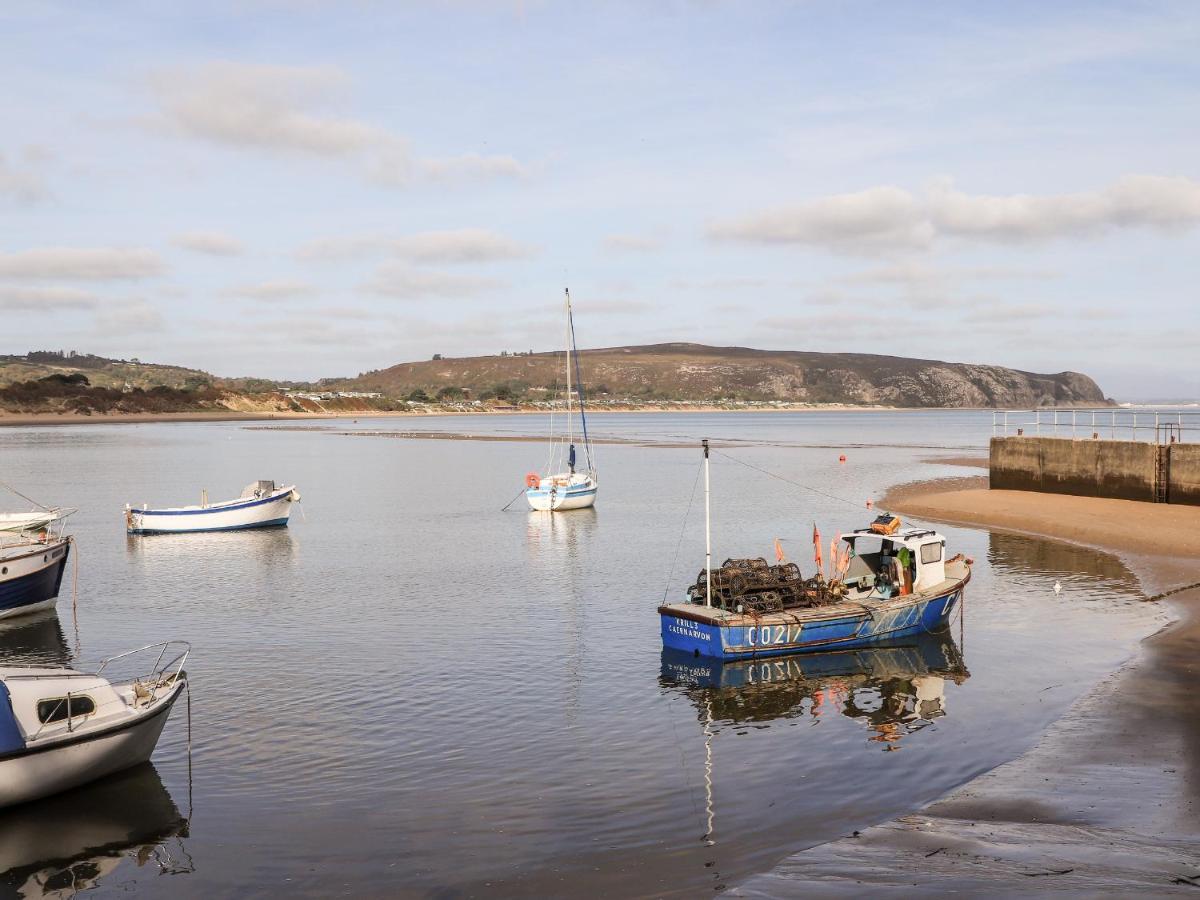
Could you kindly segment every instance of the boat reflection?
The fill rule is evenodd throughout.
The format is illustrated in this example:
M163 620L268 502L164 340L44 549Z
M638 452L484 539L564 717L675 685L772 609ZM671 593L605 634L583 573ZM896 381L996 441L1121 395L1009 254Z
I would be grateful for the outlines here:
M223 558L231 556L256 558L266 563L288 561L298 553L298 546L288 528L258 528L253 529L173 534L128 535L126 542L127 552L142 558L148 563L167 563L173 565L186 565L191 562L211 563L214 558Z
M188 835L188 819L181 814L152 764L145 764L94 784L0 813L0 892L5 896L32 898L68 898L99 887L128 861L153 876L194 872L194 865L182 842ZM123 873L120 888L129 889L130 873Z
M946 714L946 682L961 684L970 677L959 648L949 630L863 649L725 662L663 649L660 682L665 688L685 693L697 706L701 721L737 725L807 717L841 716L860 721L872 734L867 740L884 744L885 749L897 749L903 737L922 729Z
M573 511L569 514L550 514L530 512L527 518L527 546L531 549L554 547L561 547L570 550L582 541L589 540L596 530L598 515L595 506Z
M30 666L64 668L72 665L72 655L56 610L48 609L40 612L9 620L0 621L0 666Z

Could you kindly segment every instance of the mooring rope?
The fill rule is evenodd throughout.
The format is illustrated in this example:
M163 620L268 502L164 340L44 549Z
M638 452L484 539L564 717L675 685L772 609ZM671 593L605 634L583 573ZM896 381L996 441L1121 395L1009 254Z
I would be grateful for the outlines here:
M667 581L664 587L663 601L665 605L673 576L674 571L680 552L691 508L692 508L700 475L703 470L702 462L697 469L687 507L681 528L674 555L669 572Z
M1200 588L1200 582L1198 582L1177 587L1155 595L1144 598L1146 602L1151 602L1160 600L1170 596L1190 590Z
M46 506L27 496L5 482L0 481L0 486L43 510L50 512L51 508Z
M507 511L521 496L525 494L527 488L523 487L512 500L511 500L503 507L501 509L502 512Z

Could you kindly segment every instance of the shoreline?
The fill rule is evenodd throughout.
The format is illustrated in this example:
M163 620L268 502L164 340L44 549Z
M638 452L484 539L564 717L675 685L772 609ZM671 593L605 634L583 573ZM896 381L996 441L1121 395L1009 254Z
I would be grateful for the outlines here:
M1200 536L1179 530L1181 519L1200 524L1200 507L1174 507L1104 499L986 490L986 476L909 483L892 488L883 499L896 512L969 527L1008 531L1093 547L1117 555L1135 571L1144 586L1181 588L1165 601L1175 620L1138 644L1131 659L1088 691L1021 756L977 777L913 813L793 855L731 891L736 897L859 896L868 891L898 895L1057 893L1121 896L1137 891L1193 894L1200 885L1200 727L1200 692L1195 691L1200 638ZM1105 517L1137 514L1138 526L1123 531ZM1156 553L1145 552L1152 537Z
M553 410L520 408L506 409L480 409L427 408L412 410L332 410L316 411L270 410L250 411L228 409L154 413L98 413L90 414L49 412L19 413L0 411L0 427L91 424L123 424L185 422L265 421L278 420L290 421L371 418L423 418L516 415L549 415ZM991 407L903 407L845 404L730 407L698 403L677 406L623 405L610 408L590 407L591 414L716 413L809 413L848 412L855 413L994 412L1003 410ZM973 465L964 458L949 464Z

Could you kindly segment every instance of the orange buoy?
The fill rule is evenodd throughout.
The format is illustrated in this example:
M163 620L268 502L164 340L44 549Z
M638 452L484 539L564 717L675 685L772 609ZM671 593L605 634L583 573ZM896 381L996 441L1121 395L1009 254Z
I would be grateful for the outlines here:
M844 464L847 460L847 458L845 454L843 454L839 456L839 462Z
M540 486L541 480L541 476L537 473L531 472L526 475L525 483L528 488L536 488Z
M866 508L869 509L873 508L873 502L870 498L866 502Z

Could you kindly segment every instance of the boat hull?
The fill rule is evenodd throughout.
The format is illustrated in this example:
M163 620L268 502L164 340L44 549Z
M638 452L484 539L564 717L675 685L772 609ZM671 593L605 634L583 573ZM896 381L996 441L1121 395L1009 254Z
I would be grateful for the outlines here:
M69 541L63 540L43 546L36 546L29 552L0 558L0 620L36 612L55 606L70 550Z
M732 616L729 622L707 621L704 616L690 615L685 606L660 607L663 647L695 655L729 659L746 659L795 653L864 647L888 640L935 631L944 627L960 603L964 587L960 585L949 591L900 603L892 602L874 609L864 606L861 612L840 612L824 617L799 617L786 612L766 614L756 620L745 616Z
M565 511L589 508L595 504L598 488L595 484L589 487L579 489L571 488L556 491L538 488L531 488L526 491L527 500L534 511Z
M31 749L0 759L0 807L12 806L71 789L148 761L156 746L174 704L185 684L181 680L170 697L145 717L108 732L94 735L82 735L78 740Z
M288 524L294 493L290 488L263 498L257 498L234 504L203 508L167 509L161 510L127 509L127 531L132 534L151 534L223 531L267 527L283 527Z

